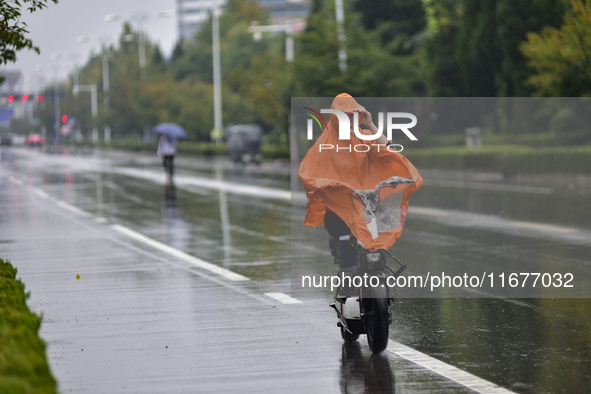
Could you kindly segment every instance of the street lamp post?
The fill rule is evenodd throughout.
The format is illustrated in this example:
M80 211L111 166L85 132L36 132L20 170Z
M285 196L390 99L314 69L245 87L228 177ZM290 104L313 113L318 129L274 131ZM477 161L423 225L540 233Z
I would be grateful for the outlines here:
M98 141L97 113L97 88L95 83L91 85L78 85L73 89L73 93L77 96L79 92L91 92L91 112L93 121L92 138L93 143Z
M220 7L227 1L223 0L210 0L201 2L196 6L195 10L201 10L205 11L210 10L212 14L212 42L213 52L212 56L213 68L213 77L214 109L214 129L211 134L212 138L219 143L223 132L222 109L221 69L220 54L220 42L219 17L221 12Z
M146 62L144 42L143 23L147 18L147 14L141 14L138 18L138 41L139 39L138 48L139 57L140 77L142 80L145 76L145 68Z

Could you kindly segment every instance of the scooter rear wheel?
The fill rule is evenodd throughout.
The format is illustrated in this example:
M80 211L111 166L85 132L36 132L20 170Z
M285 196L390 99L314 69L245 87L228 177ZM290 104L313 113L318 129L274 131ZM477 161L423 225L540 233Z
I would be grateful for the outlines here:
M370 349L375 353L381 353L387 346L389 335L389 300L386 287L379 287L371 288L371 297L365 299L368 305L370 310L366 317L365 323L367 330L367 338Z

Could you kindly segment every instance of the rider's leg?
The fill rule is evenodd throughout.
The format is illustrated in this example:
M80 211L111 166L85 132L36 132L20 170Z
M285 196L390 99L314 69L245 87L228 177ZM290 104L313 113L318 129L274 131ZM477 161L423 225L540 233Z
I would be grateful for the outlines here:
M331 237L329 240L329 246L331 250L331 254L335 257L335 263L338 263L342 272L347 273L354 274L356 264L355 259L355 251L349 240L350 234L351 234L350 230L344 221L332 211L326 211L324 219L325 228L329 233Z
M330 238L329 236L329 247L332 257L333 255L334 260L334 264L337 265L339 264L339 243L338 239L331 236Z
M351 243L351 235L344 235L339 238L339 265L341 272L347 275L356 275L356 256L355 249Z

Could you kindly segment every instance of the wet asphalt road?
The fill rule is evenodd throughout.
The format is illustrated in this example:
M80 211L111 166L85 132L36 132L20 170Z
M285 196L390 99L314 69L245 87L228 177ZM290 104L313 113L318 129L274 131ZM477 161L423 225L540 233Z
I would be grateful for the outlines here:
M31 295L29 305L44 316L41 334L47 342L51 367L64 392L469 392L461 383L486 392L497 384L517 392L585 392L591 382L591 304L585 290L591 273L588 255L591 243L587 192L575 189L561 195L553 187L510 187L493 182L448 182L436 176L410 200L412 209L402 238L392 250L410 266L406 274L432 272L502 272L518 265L524 270L574 271L581 298L505 298L506 294L464 293L460 297L415 298L401 291L391 332L392 344L384 354L372 357L363 338L358 345L346 347L341 342L327 289L302 289L294 284L295 270L334 275L324 230L301 228L302 206L288 198L289 168L270 162L259 168L234 169L224 160L194 160L180 157L175 187L167 186L156 156L56 149L51 151L19 148L2 149L0 171L0 256L13 262ZM470 372L469 378L457 378L457 369ZM227 270L216 274L207 263ZM439 367L428 355L452 367ZM249 280L237 280L228 273L238 274Z

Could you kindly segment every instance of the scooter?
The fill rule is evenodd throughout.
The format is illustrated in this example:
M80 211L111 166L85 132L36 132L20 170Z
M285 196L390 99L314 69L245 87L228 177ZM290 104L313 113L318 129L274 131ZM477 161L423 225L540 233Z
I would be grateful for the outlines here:
M389 286L389 277L397 278L406 269L406 265L385 249L370 251L352 235L343 235L338 240L338 252L335 256L341 269L341 286L336 290L335 301L331 306L337 311L338 323L342 337L347 342L354 342L363 334L367 334L367 338L370 349L375 353L381 353L387 346L389 335L389 327L392 322L392 308L395 298L394 289ZM414 183L410 178L392 177L378 184L377 189L362 191L353 190L354 195L360 198L363 203L368 229L375 239L378 230L377 217L384 217L384 210L388 209L380 199L381 189L385 187L395 188L400 184L407 184ZM400 267L395 271L388 266L389 259Z
M355 342L361 334L366 334L370 349L375 353L381 353L387 346L389 335L389 327L392 322L392 307L395 300L394 290L389 288L387 277L392 276L396 278L406 269L406 265L384 248L373 252L369 251L352 236L341 236L338 242L346 242L354 251L355 265L351 271L346 274L341 271L341 286L336 290L334 303L330 305L336 311L342 338L347 342ZM395 271L387 265L388 258L397 263L400 267Z

